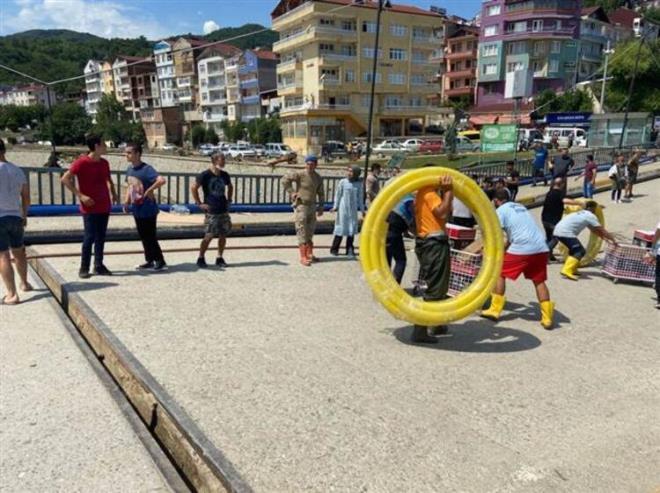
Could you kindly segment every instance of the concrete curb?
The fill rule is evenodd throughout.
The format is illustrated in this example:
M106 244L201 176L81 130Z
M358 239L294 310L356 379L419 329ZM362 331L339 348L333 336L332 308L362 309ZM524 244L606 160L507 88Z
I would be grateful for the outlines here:
M193 421L113 333L110 329L54 269L45 259L30 259L30 265L50 291L86 341L90 348L117 383L141 418L192 487L199 491L218 492L222 491L248 493L253 489L245 482L233 465L202 432ZM34 255L35 251L29 251L29 255Z

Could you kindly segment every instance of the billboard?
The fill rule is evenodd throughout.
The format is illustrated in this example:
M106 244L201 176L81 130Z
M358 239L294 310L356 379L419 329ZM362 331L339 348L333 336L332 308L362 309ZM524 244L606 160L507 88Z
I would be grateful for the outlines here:
M481 148L482 152L515 152L518 139L517 124L489 125L482 126L481 133Z
M520 70L506 73L505 86L505 99L528 98L532 95L533 87L533 72L530 70Z

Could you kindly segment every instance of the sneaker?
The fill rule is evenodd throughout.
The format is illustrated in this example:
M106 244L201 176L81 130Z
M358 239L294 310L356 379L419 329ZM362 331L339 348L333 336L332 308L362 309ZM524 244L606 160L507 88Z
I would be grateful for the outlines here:
M219 267L228 267L228 265L223 258L224 257L217 257L215 261L215 265Z
M166 261L156 261L153 267L153 271L159 272L162 271L167 270L167 264L164 262Z
M146 262L137 266L136 265L136 270L144 270L153 268L154 264L152 261L148 261L150 262Z
M78 274L79 278L83 279L87 279L91 277L91 274L86 270L80 270Z
M95 275L106 276L111 276L112 272L103 265L94 268L94 273Z
M196 263L197 267L202 268L207 268L208 266L206 262L204 257L199 257Z

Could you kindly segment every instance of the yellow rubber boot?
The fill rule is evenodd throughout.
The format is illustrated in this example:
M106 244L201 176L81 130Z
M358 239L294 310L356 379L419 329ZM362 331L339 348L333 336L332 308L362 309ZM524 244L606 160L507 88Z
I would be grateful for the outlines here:
M496 321L498 320L503 309L505 305L506 299L503 295L493 294L491 296L491 303L489 309L481 311L481 317Z
M577 281L578 277L577 271L580 261L580 260L574 257L570 256L566 258L566 259L563 267L560 272L562 276L572 280Z
M541 324L544 328L544 329L548 330L552 329L553 325L553 315L555 306L554 302L547 300L549 301L544 301L540 303L541 313Z

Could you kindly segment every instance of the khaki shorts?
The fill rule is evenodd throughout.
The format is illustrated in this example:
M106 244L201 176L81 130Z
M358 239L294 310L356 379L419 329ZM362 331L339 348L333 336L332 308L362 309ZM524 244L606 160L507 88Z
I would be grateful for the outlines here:
M213 214L207 213L205 216L205 233L212 235L215 237L222 236L227 236L230 232L232 228L232 225L230 217L228 213Z

